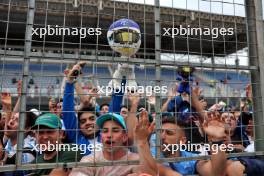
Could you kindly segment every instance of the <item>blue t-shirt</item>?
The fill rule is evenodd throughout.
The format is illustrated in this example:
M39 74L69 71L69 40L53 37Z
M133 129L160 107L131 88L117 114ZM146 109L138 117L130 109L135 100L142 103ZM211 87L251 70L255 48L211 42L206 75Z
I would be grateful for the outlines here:
M172 163L163 163L164 166L169 167L173 170L180 173L180 174L184 175L188 175L195 174L196 172L196 165L198 161L196 160L192 160L188 161L183 161ZM150 138L149 142L150 144L150 148L152 156L155 157L156 155L156 150L157 148L155 143L156 139L156 135L157 134L153 133ZM200 155L196 154L190 152L184 151L180 151L180 157L195 157ZM161 151L160 158L165 158L162 152Z
M169 167L175 171L178 172L183 175L188 175L195 174L196 172L196 165L198 161L196 160L191 160L189 161L183 161L172 163L173 162L167 163L163 163L164 166ZM180 153L180 157L194 157L199 155L190 152L182 151ZM164 158L163 154L161 152L161 158Z

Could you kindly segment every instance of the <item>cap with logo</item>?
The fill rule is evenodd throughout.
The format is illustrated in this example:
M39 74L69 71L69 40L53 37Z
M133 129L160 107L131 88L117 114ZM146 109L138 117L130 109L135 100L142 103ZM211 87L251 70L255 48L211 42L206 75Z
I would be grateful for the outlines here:
M48 113L44 114L40 116L36 119L35 124L32 128L35 129L39 126L44 126L54 129L61 129L62 127L61 121L59 117L56 115L51 113Z

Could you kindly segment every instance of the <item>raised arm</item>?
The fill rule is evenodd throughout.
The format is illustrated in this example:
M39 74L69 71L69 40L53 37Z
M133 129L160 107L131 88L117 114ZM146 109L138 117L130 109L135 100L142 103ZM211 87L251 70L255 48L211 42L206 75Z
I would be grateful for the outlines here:
M80 84L76 81L74 85L76 93L80 98L80 103L81 103L83 107L88 106L92 97L92 96L85 94ZM66 82L68 81L68 83L70 78L71 82L72 80L73 82L74 78L77 78L78 75L81 74L81 70L82 68L85 64L85 62L80 62L73 66L73 67L71 70L67 69L64 71L65 75L73 75L70 77L71 78L67 77ZM77 75L75 76L74 75L75 73ZM73 69L74 68L75 66L75 69Z
M6 92L2 92L4 93L1 93L1 99L2 107L2 111L6 113L7 115L5 121L5 126L8 123L11 117L12 113L12 102L10 93Z
M18 80L17 89L18 98L15 106L13 110L13 113L19 112L20 110L20 100L22 88L22 80Z
M174 97L178 95L177 91L178 87L178 82L177 84L176 82L175 87L171 87L169 91L168 90L168 95L167 95L168 97L165 103L162 105L161 112L166 112L168 108L169 104Z
M207 161L200 161L197 163L196 170L198 171L199 175L208 175L221 176L225 174L226 162L226 155L225 150L221 150L224 146L223 142L226 137L225 128L224 124L221 120L217 115L217 113L210 113L211 118L209 120L208 115L208 114L204 109L203 105L201 103L198 98L200 96L201 90L199 87L194 87L196 88L192 88L191 100L192 104L199 116L199 121L202 127L203 131L207 134L209 142L211 143L211 159Z
M10 93L4 92L2 93L1 94L1 98L2 108L2 112L6 113L6 117L5 122L4 130L7 130L7 125L11 118L12 114L12 104L11 97ZM6 139L7 139L5 135L3 139L3 140L5 144Z
M198 96L199 98L201 91L202 90L198 87L194 87L196 88L192 88L191 100L192 106L192 108L193 106L198 114L199 118L200 125L201 124L205 123L204 122L204 120L208 119L207 116L207 112L205 111L203 106L199 100Z
M92 97L91 95L86 95L83 90L81 86L78 82L76 82L74 88L75 86L75 88L77 94L80 98L80 102L85 108L85 106L89 106L90 101Z
M207 121L204 122L203 127L204 132L208 135L208 138L211 144L211 159L207 161L199 161L197 164L196 168L199 174L200 175L205 176L209 175L220 176L225 175L226 163L226 161L227 163L225 150L227 150L225 145L223 142L226 137L225 128L224 123L219 120L221 119L214 118L213 120Z
M67 81L65 85L63 100L62 118L66 129L67 136L69 140L69 142L76 143L77 135L78 124L77 119L74 108L74 82L75 76L74 78L73 73L76 71L80 71L81 67L77 64L73 66L73 67L67 74Z
M125 92L122 90L125 90L126 80L126 78L124 77L121 82L120 88L122 89L118 91L120 92L116 92L114 89L114 93L113 91L111 101L109 107L109 112L119 113L121 109L121 105L123 100L123 96Z
M129 95L128 98L131 105L130 110L128 116L125 120L126 120L126 124L128 129L128 137L129 145L132 145L133 144L134 136L134 129L137 123L137 119L136 115L138 106L140 99L140 98L139 94L135 93L133 95Z
M141 172L146 173L153 175L158 175L158 168L155 160L152 156L150 150L149 144L148 142L148 138L153 131L155 125L153 121L151 124L150 124L148 120L148 114L146 111L142 111L140 115L139 121L134 129L135 140L137 144L138 151L141 167Z

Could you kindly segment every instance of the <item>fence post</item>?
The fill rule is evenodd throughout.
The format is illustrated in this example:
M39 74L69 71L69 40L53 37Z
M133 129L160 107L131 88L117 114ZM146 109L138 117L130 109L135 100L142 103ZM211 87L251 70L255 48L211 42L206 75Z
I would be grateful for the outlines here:
M35 4L35 0L29 0L28 3L27 23L26 24L25 42L24 51L23 71L22 80L22 89L20 109L19 122L17 149L16 166L18 167L22 165L22 154L24 139L25 124L26 116L26 107L27 87L28 83L29 67L32 39L32 29L34 21Z
M161 69L160 65L161 53L161 43L160 24L160 2L159 0L155 0L154 10L155 30L155 61L156 59L155 66L155 74L156 76L155 85L160 87L161 83L160 85L161 79L160 81ZM157 131L156 134L156 147L157 145L156 152L156 157L160 158L160 151L159 149L161 144L160 143L160 138L161 120L161 111L160 113L161 105L161 93L159 92L160 93L155 93L156 102L155 103L155 110L156 114L155 121Z
M245 0L246 15L248 43L249 62L250 66L255 66L259 69L252 70L251 75L252 89L253 97L254 118L255 134L255 147L256 151L264 151L264 143L263 139L264 129L263 127L264 123L264 110L263 112L264 106L264 96L263 98L264 92L264 59L263 61L264 51L263 19L262 12L262 4L261 0L257 0L251 1Z

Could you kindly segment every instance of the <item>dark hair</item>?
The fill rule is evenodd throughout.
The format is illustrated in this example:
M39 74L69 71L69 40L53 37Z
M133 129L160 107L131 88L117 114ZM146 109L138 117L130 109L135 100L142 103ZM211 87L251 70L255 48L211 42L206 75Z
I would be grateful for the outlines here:
M190 132L189 127L188 129L188 124L187 124L180 120L175 117L177 116L165 116L163 117L162 118L162 124L170 123L176 125L179 129L184 135L185 136L188 138L189 137L187 137Z
M38 116L32 112L31 111L27 111L25 115L26 115L25 120L25 129L31 129L32 127L32 125L33 127ZM29 135L33 135L32 131L30 130L31 131L26 131L26 133L24 134Z
M100 109L101 111L104 106L108 106L109 108L109 104L105 103L104 103L100 105Z
M25 128L28 128L34 126L35 123L35 119L36 120L38 116L33 113L34 112L28 111L26 113Z
M58 103L63 102L63 98L59 98L58 101Z
M99 116L98 112L96 112L96 108L93 106L89 106L85 107L79 110L78 113L78 120L82 114L88 112L95 114L97 116Z
M232 109L235 111L240 111L238 112L242 111L240 107L241 106L236 106Z
M130 110L128 106L124 105L121 105L120 112L122 108L124 108L128 109L128 112Z
M143 108L147 110L147 108L145 106L141 105L139 105L137 109L137 112L141 112L142 107Z
M249 124L249 120L252 120L253 119L252 116L253 118L252 113L248 112L241 112L240 116L240 120L242 123L242 125L248 125Z
M218 111L221 113L227 113L225 112L230 113L234 113L235 112L235 108L233 108L229 105L225 106L227 107L224 107Z
M176 116L171 116L166 115L162 116L162 124L169 123L175 124L176 125L183 129L187 128L187 124L184 122L180 120L178 120Z

